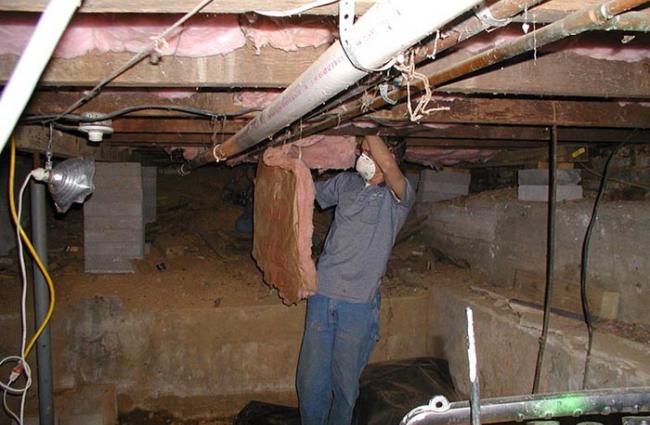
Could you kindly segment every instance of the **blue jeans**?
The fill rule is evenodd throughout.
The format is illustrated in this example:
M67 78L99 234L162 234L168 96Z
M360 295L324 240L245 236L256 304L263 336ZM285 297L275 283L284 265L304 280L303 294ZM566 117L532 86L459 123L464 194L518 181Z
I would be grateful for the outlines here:
M379 335L379 318L380 298L379 293L370 304L351 303L333 299L318 294L308 298L305 330L298 364L297 379L297 387L302 425L349 425L359 390L359 378Z

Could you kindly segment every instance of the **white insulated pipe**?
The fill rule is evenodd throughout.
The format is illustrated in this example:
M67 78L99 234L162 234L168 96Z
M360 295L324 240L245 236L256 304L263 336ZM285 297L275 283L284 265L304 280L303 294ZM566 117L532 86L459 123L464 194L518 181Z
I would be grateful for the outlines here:
M26 48L19 60L0 98L0 153L3 150L34 90L51 56L75 11L81 5L81 0L52 0L42 14Z
M367 68L376 68L380 67L410 47L482 1L483 0L379 0L350 29L348 36L356 60ZM237 133L209 154L218 160L230 157L267 138L299 119L318 106L363 78L367 73L356 68L347 57L340 42L336 42L294 82L266 108Z

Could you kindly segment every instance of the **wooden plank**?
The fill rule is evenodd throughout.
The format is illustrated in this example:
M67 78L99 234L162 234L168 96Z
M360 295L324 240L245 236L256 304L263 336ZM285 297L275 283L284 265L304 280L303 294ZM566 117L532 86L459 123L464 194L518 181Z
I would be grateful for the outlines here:
M91 156L100 161L124 161L129 159L130 155L130 151L117 148L111 147L103 143L96 144L92 144L85 139L77 137L55 130L53 140L53 151L55 156L62 157ZM16 129L16 141L18 149L29 152L38 152L42 153L46 151L49 137L47 129L41 127L25 126L21 126Z
M448 106L451 110L434 112L420 121L424 123L441 123L535 125L547 126L555 123L560 126L577 127L637 128L644 129L650 128L650 107L634 102L625 103L613 102L556 100L464 98L441 98L436 100L439 106ZM403 123L409 117L404 104L392 109L373 113L372 116L380 120L384 119L393 124Z
M147 119L135 118L133 119L121 119L113 121L113 127L116 133L120 134L125 133L172 133L176 134L185 133L195 133L214 134L218 136L220 133L233 134L240 130L245 125L245 121L234 121L230 120L222 121L218 121L194 119L170 118L165 119L155 118Z
M233 103L233 92L198 92L191 94L196 89L188 89L187 96L172 99L161 96L174 94L180 95L185 92L164 90L156 91L131 89L119 89L109 88L102 91L98 96L75 112L79 114L85 112L96 112L107 113L135 105L185 105L218 113L228 113L239 112L243 109ZM36 90L26 110L26 114L47 114L61 112L84 95L81 90L60 89L54 90ZM170 113L156 110L134 112L127 117L168 117ZM175 111L172 115L181 115Z
M119 0L84 0L79 10L82 13L185 13L192 9L198 4L198 0L133 0L129 1ZM213 2L204 8L202 13L225 14L236 14L259 10L287 10L306 4L305 0L223 0ZM21 1L11 0L0 0L0 11L42 12L50 0L25 0ZM311 10L304 14L331 15L338 15L338 5L330 5ZM363 14L376 0L356 0L355 9L358 14Z
M505 150L499 152L488 161L482 163L466 164L466 168L477 168L507 166L519 166L533 163L535 164L548 158L548 148L544 147L543 148L531 149ZM572 145L568 146L564 145L558 147L557 157L559 162L585 162L588 158L586 151L578 156L574 156L574 153L579 150L581 146Z
M532 53L514 63L501 64L477 75L437 88L442 92L467 94L478 93L516 95L533 95L548 96L646 99L650 97L650 79L647 74L650 67L650 59L634 62L630 62L596 59L566 51L554 52L556 53L539 54L535 61L532 57ZM426 74L434 73L436 69L442 69L445 65L470 56L468 52L460 52L445 59L423 67L422 72Z
M257 54L252 46L248 45L227 54L196 58L184 57L165 57L156 65L144 61L127 71L111 83L111 87L190 87L194 89L198 87L226 87L282 88L289 85L326 50L326 46L315 48L304 48L294 52L287 52L278 49L266 48ZM74 87L92 87L108 74L109 70L116 69L134 56L129 53L104 53L102 54L90 54L70 59L53 58L39 81L39 86ZM17 61L17 55L0 55L0 83L6 83Z
M185 13L196 6L197 0L137 0L133 1L113 0L84 0L79 10L82 13ZM203 13L236 14L259 10L285 10L306 4L304 0L223 0L209 5L204 9ZM599 3L601 0L550 0L528 11L531 19L535 18L537 22L546 22L557 19L575 10ZM0 11L42 12L49 0L31 0L27 1L5 0L0 0ZM335 4L311 10L304 14L325 15L338 15L338 8ZM358 14L363 14L377 0L356 0L355 9Z

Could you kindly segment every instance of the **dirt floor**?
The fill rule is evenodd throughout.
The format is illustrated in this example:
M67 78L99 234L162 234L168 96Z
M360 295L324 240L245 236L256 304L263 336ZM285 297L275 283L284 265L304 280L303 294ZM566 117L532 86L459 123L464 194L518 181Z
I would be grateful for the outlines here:
M236 232L234 222L245 210L238 197L223 200L222 195L232 176L231 171L205 167L186 177L158 175L158 220L146 228L147 253L144 259L136 261L134 274L83 274L83 212L77 207L63 217L51 216L49 220L49 264L57 289L58 309L64 309L80 298L116 295L129 307L146 309L195 308L280 303L277 294L263 283L261 274L250 254L252 243L250 237ZM396 243L381 290L387 296L406 295L428 290L439 275L481 286L481 279L472 274L465 260L448 258L420 237L424 219L413 216L409 218ZM183 421L165 412L149 412L134 410L121 416L120 424L145 425L171 424L212 425L232 423L230 417ZM12 256L0 263L0 284L3 288L0 300L0 311L7 312L15 310L19 292L17 266ZM642 342L650 342L650 329L608 321L601 329ZM315 256L320 250L332 218L331 211L315 213ZM512 196L511 189L478 196ZM504 288L490 288L502 294ZM584 326L577 320L575 326ZM247 184L240 184L242 191Z

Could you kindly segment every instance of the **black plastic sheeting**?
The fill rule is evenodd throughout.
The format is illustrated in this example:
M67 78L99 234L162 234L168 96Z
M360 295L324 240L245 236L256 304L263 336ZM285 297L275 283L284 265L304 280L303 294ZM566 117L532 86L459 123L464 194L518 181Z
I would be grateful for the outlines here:
M366 367L360 380L360 393L355 409L352 425L394 425L399 423L405 414L414 408L427 403L434 395L444 395L449 401L457 401L459 397L453 386L447 362L443 360L431 358L412 359L372 364ZM252 400L235 418L234 425L300 425L298 409L270 404Z

